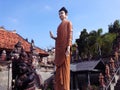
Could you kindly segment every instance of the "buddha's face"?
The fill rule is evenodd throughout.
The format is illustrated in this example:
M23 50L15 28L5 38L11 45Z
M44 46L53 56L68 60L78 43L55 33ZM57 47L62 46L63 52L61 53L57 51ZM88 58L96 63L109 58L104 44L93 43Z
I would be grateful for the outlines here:
M59 13L59 17L62 21L63 20L67 18L67 13L64 12L66 11L60 11Z

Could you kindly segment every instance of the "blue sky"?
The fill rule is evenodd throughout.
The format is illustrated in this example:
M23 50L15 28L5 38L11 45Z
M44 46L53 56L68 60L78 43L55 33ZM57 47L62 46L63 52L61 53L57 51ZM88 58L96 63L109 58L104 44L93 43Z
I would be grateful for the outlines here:
M85 28L89 31L88 32L93 30L97 30L100 28L104 29L103 30L103 33L108 32L108 25L109 25L115 21L117 18L119 21L120 17L120 0L0 0L0 12L1 10L0 17L0 26L4 26L6 30L16 30L18 34L19 34L24 38L28 38L28 41L34 40L36 46L37 46L44 49L53 47L55 42L51 39L49 35L49 30L50 32L51 30L56 37L56 30L60 22L60 20L58 16L58 11L61 7L65 6L68 10L68 19L72 22L73 26L73 43L76 41L74 40L78 38L81 31Z

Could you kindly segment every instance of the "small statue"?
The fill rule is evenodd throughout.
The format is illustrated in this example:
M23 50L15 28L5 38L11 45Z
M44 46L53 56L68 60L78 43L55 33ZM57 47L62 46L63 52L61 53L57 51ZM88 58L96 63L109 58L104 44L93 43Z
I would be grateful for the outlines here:
M100 88L105 88L106 87L103 74L101 73L100 72L99 77Z
M36 49L35 50L34 40L31 40L31 45L30 49L32 53L34 53Z
M6 52L7 51L3 50L1 56L1 60L5 61L6 59Z
M109 65L107 64L106 63L105 73L105 77L107 85L110 81L111 79L111 78Z
M110 58L110 74L113 75L114 75L114 74L116 70L115 65L113 58Z

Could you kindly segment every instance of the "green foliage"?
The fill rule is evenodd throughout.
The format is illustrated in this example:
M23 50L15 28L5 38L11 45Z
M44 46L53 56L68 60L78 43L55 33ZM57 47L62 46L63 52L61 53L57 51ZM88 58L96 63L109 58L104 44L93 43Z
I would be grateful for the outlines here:
M90 86L92 87L92 90L98 90L100 88L98 86L94 85Z
M113 25L111 25L113 24L109 25L109 31L108 33L102 34L102 30L103 32L102 28L101 28L97 30L92 30L92 31L88 33L87 30L88 29L83 29L83 31L81 31L81 33L78 39L76 39L76 44L77 42L79 52L79 56L83 59L87 58L88 60L90 57L95 58L100 58L101 56L105 57L110 55L112 50L113 44L113 42L118 34L120 33L120 25L119 20L116 20Z
M117 33L115 34L120 33L120 24L119 20L115 20L113 24L108 25L109 33Z
M113 45L113 41L115 40L116 36L116 34L114 33L107 33L103 35L103 39L102 43L103 41L102 50L102 55L105 56L109 56L111 53ZM107 52L107 53L106 54L106 52Z

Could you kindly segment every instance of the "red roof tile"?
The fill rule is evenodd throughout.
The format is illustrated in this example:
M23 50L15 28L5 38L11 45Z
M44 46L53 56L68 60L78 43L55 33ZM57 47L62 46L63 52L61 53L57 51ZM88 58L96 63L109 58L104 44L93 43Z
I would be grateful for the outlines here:
M31 44L23 38L23 37L16 33L11 31L8 31L2 28L2 30L0 27L0 48L11 49L12 50L13 49L15 44L19 41L20 41L22 45L25 50L25 51L30 52L30 48ZM47 56L49 54L47 52L37 47L36 46L36 50L39 54L45 56L43 55Z

